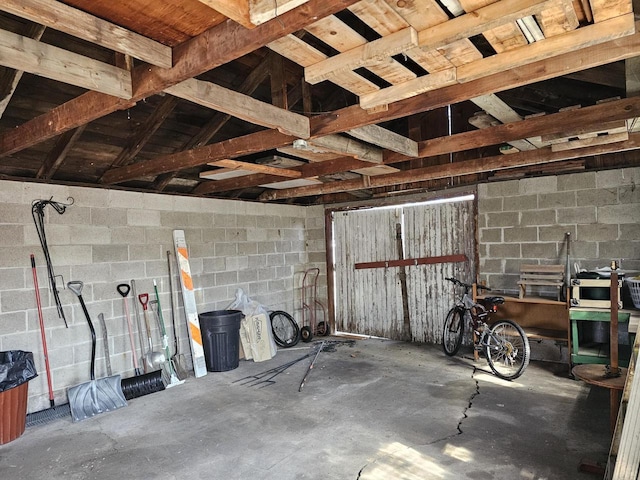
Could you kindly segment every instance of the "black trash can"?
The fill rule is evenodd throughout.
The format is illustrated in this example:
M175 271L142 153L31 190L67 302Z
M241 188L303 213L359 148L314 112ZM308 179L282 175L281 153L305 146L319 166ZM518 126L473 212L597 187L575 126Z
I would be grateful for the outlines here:
M219 372L231 370L237 368L239 364L239 357L240 327L243 316L242 312L238 310L218 310L199 314L199 318L202 335L205 358L207 370L213 372Z

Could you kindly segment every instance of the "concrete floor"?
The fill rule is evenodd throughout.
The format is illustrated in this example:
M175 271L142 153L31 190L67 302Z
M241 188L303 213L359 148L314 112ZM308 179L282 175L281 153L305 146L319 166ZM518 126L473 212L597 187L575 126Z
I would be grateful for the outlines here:
M294 349L282 350L269 362L256 363L241 361L238 369L189 379L182 385L130 401L127 407L74 424L70 418L28 428L22 436L0 448L0 479L334 479L338 480L439 479L579 480L598 477L577 472L580 459L605 460L609 448L608 393L567 378L567 365L532 362L522 378L507 383L490 374L484 362L473 363L469 353L451 359L444 356L439 346L413 345L399 342L368 339L336 345L335 352L321 352L302 392L297 391L309 363L307 358L273 379L277 382L264 388L232 382L282 365L307 353L311 344L300 344Z

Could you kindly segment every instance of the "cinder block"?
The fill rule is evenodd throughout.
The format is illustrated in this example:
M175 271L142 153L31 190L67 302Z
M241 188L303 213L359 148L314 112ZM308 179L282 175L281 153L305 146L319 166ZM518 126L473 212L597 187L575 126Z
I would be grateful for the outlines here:
M242 270L248 268L248 256L238 256L234 257L232 256L230 257L226 257L225 260L226 265L225 266L226 270L236 270L234 271Z
M167 227L175 229L184 229L185 225L187 225L187 217L185 213L186 212L166 211L159 212L160 216L160 226Z
M572 242L576 240L576 232L577 230L575 225L554 225L552 226L542 226L538 228L539 241L546 242L552 241L559 242L565 242L565 236L567 232L570 233L570 237Z
M559 208L557 212L557 221L561 224L581 224L595 223L596 219L596 207L586 206L585 207L565 208Z
M573 207L577 205L576 196L576 192L572 191L566 191L568 192L547 193L538 197L538 207L543 209L552 208L562 208Z
M503 271L503 261L500 259L491 259L483 258L480 262L480 271L484 274L499 273L500 275Z
M139 209L129 209L127 212L127 224L133 226L160 226L161 222L160 220L161 216L160 211L147 210Z
M216 203L214 200L206 199L202 199L197 197L179 196L175 196L174 199L173 209L177 212L197 212L208 211L204 205L206 204L210 206Z
M546 210L524 211L522 212L520 218L520 224L526 226L543 226L554 225L557 223L556 214L556 210L552 209L544 209Z
M142 227L132 227L114 227L110 228L111 238L111 243L115 245L120 244L145 244L145 229Z
M94 252L91 251L94 248L99 250L103 248L111 248L107 245L98 245L94 247L87 245L56 245L49 248L51 257L54 265L77 265L91 263L93 259ZM1 261L0 264L5 265Z
M640 189L636 184L631 186L624 186L620 187L619 192L620 204L640 204Z
M82 281L86 283L102 282L110 280L111 270L111 265L107 263L103 263L101 264L79 265L71 266L71 277Z
M0 202L4 204L21 203L23 198L23 192L25 183L21 182L7 181L0 181Z
M124 245L97 245L93 247L75 247L78 248L88 248L91 254L85 263L99 263L106 262L108 263L129 260L128 246ZM67 264L74 265L80 263L76 259Z
M276 218L272 216L258 216L256 219L256 226L260 229L262 229L275 228L276 224Z
M109 200L109 191L104 189L93 188L71 187L70 194L74 200L74 205L86 207L103 207L107 205ZM65 199L61 200L57 200L67 203Z
M551 263L558 263L557 243L548 242L550 243L523 243L521 246L522 257L534 260L551 260Z
M231 215L227 214L217 214L213 216L214 227L231 228L237 227L237 217L235 214Z
M227 240L227 234L226 236L227 229L221 228L209 228L201 230L202 238L207 242L222 242Z
M186 220L184 223L189 226L189 228L213 228L213 214L209 213L190 212L186 214Z
M97 208L91 208L91 222L93 225L110 227L127 225L127 211L124 209L119 209Z
M25 227L22 225L4 225L0 224L0 245L5 246L10 246L23 245L25 237L24 232Z
M258 245L258 253L260 254L264 254L275 253L276 251L276 242L271 241L269 242L260 242Z
M582 241L611 241L618 240L618 225L594 224L588 224L586 225L577 225L577 234L576 239Z
M495 212L502 212L502 197L497 198L482 198L478 199L478 213Z
M150 193L143 193L143 201L142 205L145 210L154 210L169 211L175 209L175 203L177 198L182 198L171 195L154 194Z
M503 233L504 241L508 243L523 242L532 242L537 241L538 238L537 227L517 227L513 228L504 228Z
M216 243L214 247L214 251L216 256L232 256L237 255L237 244L232 242L228 243L223 243L219 242L221 243Z
M577 198L577 205L584 206L591 205L595 206L612 205L620 203L618 199L618 188L603 188L601 189L593 189L578 191L576 192Z
M107 204L109 208L118 208L129 209L133 205L143 205L143 200L144 194L140 192L136 192L117 190L107 190L109 191Z
M589 259L598 258L598 244L595 242L588 242L576 241L571 243L571 255L572 259L580 260L581 259ZM581 265L582 268L587 268L583 265Z
M520 215L519 212L504 212L500 213L496 212L497 213L487 213L487 227L511 227L519 225L519 219Z
M596 172L582 172L580 173L561 175L557 177L557 190L559 191L592 189L596 187Z
M631 223L635 224L640 223L640 208L630 204L624 204L622 205L611 205L599 207L597 209L597 219L598 223L607 224L620 224Z
M278 254L271 254L267 255L267 266L280 266L285 264L284 257L285 259L284 254L276 253Z
M511 244L491 244L487 245L488 249L488 255L492 258L521 258L520 248L520 244L513 243Z
M27 288L25 281L27 272L30 280L29 283L30 287L33 284L31 271L24 268L2 268L2 272L0 275L0 291L7 290ZM37 268L37 274L39 283L45 282L46 278L46 268ZM39 262L44 266L44 260L42 256L40 256L40 261L36 256L36 266Z
M242 242L237 244L238 250L238 255L256 255L258 252L258 242L254 241L248 242Z
M640 240L640 224L621 224L619 226L620 236L620 240ZM1 279L0 284L1 286Z
M268 258L264 255L250 255L248 258L248 268L254 270L266 266L266 258Z
M110 280L114 282L130 284L131 279L135 279L144 274L145 270L143 261L134 262L130 261L126 261L122 262L115 262L111 263L111 269Z
M128 257L130 261L137 261L158 260L166 257L166 253L161 245L143 244L145 245L130 245L128 248Z
M227 241L232 242L241 242L249 240L248 233L247 229L243 228L230 228L232 229L227 229L226 234Z
M276 270L276 266L266 266L266 267L258 269L257 272L257 279L260 281L265 281L272 280L276 278L277 278Z
M225 272L221 272L215 273L215 285L219 286L222 285L234 285L238 284L238 273L235 271L229 271Z
M47 222L51 224L62 225L87 225L91 223L91 208L73 205L68 207L63 214L59 214L50 207L45 208Z
M250 215L246 215L238 216L237 221L237 226L240 228L246 229L251 228L256 228L257 222L257 217L254 215Z
M617 260L623 258L637 259L640 258L640 242L613 241L613 242L598 242L599 250L599 257L601 260L602 266L607 266L612 259Z
M503 200L503 211L509 211L516 212L521 211L532 210L538 208L538 195L532 194L530 195L521 195L506 197Z
M0 293L0 311L4 313L6 312L23 311L28 308L35 308L36 305L34 292L27 290L5 290Z
M68 203L67 199L73 196L71 192L76 193L79 187L70 187L52 184L32 183L27 182L23 185L21 202L27 205L31 205L34 200L40 199L44 199L48 200L52 198L52 201Z
M519 192L519 185L518 180L511 180L509 181L481 184L478 187L478 192L479 198L488 198L510 196L517 195Z
M78 225L71 227L71 236L70 243L78 245L103 245L111 243L111 233L108 227L93 225Z
M33 224L30 205L6 203L2 205L2 214L0 217L0 224L22 224L26 225L28 221L32 226Z
M0 337L11 334L25 332L27 329L27 315L26 306L24 306L8 313L4 313L4 295L0 292L0 299L2 302L3 313L0 314Z
M519 188L518 192L520 195L533 194L553 193L558 191L557 184L557 176L546 176L544 177L526 178L519 181Z

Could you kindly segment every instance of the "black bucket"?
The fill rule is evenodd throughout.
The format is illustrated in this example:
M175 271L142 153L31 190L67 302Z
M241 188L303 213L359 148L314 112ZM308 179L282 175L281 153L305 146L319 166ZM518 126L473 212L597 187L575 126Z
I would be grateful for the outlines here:
M219 372L231 370L237 368L239 364L239 358L240 326L243 315L241 311L237 310L218 310L199 314L199 318L202 335L206 366L208 371L215 372Z

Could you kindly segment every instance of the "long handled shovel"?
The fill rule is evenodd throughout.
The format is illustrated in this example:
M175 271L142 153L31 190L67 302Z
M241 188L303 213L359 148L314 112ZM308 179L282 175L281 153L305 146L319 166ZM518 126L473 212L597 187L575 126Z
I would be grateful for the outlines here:
M184 380L180 380L177 376L170 354L168 343L168 338L163 317L162 310L159 298L156 280L154 278L153 282L155 295L158 307L158 315L160 323L163 339L163 345L167 361L167 365L169 372L170 377L169 382L166 386L169 388L184 383Z
M127 299L127 295L131 289L127 283L117 285L117 290L123 298L123 308L126 318L132 354L135 376L130 378L122 379L121 385L125 398L128 400L159 391L164 390L165 386L162 377L162 370L157 370L143 374L142 370L139 366L136 349L129 309Z
M96 334L82 295L83 281L69 281L66 286L78 297L90 329L92 342L90 375L92 381L69 388L68 394L72 417L74 421L80 421L98 414L124 407L127 403L122 391L120 374L96 380L95 375Z
M143 362L144 368L147 373L161 368L165 361L165 357L163 353L159 352L153 350L153 343L151 335L151 328L148 316L148 305L149 297L148 293L143 293L138 295L138 299L143 308L144 317L147 335L148 347L148 351L143 357Z
M171 317L174 341L174 353L171 359L179 379L183 380L188 376L185 356L180 352L179 345L178 333L176 325L176 310L174 298L173 279L173 273L171 257L171 253L168 249L167 252L168 274L170 295Z

